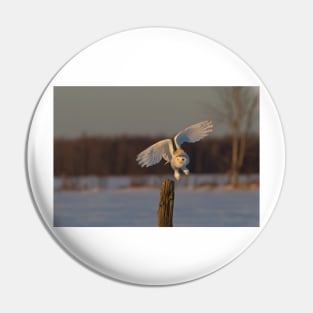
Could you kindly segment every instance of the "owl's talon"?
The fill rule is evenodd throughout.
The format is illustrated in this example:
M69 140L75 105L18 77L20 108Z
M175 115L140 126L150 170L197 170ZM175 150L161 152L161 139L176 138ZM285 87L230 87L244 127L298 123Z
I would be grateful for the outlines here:
M190 174L189 173L190 171L188 169L184 169L183 172L186 176Z

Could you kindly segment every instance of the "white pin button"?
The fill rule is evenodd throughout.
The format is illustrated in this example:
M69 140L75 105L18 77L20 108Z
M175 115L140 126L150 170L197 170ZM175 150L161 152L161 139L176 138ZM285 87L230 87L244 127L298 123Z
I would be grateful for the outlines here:
M216 271L236 258L253 242L268 221L278 200L284 176L285 154L283 131L275 105L260 79L237 55L218 43L196 33L168 28L142 28L119 33L100 40L79 53L64 65L48 85L38 103L30 127L27 150L27 166L29 183L34 201L45 225L57 242L74 258L94 271L111 278L130 283L149 285L164 285L182 283L202 277Z

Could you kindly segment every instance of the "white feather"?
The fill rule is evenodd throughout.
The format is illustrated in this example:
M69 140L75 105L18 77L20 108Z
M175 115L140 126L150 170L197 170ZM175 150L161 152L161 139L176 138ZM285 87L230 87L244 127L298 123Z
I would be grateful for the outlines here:
M166 139L158 142L149 147L140 153L139 153L137 157L137 161L141 167L148 167L156 164L160 162L162 158L162 157L168 162L169 162L172 156L173 152L173 145L171 140L170 139Z
M210 121L204 121L190 126L179 132L174 138L175 142L178 147L179 148L184 142L188 142L191 143L199 141L205 137L211 132L213 131L213 123Z

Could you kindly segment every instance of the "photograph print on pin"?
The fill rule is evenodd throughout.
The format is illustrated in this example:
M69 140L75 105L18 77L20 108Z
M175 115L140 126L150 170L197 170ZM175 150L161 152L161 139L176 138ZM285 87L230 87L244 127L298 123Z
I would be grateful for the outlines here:
M200 87L159 87L54 86L54 204L53 223L54 227L149 227L162 226L185 227L259 227L259 87L254 86Z

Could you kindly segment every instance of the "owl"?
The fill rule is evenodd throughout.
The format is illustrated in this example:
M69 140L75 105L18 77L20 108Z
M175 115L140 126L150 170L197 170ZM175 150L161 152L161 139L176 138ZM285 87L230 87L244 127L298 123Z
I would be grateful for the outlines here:
M166 161L165 165L169 163L174 172L174 176L177 181L180 179L180 171L186 175L190 174L187 165L190 163L190 159L188 155L181 147L184 142L193 143L198 141L202 139L206 136L213 131L213 125L212 121L204 121L192 125L177 133L173 139L165 139L157 142L138 154L136 159L138 163L141 167L149 167L156 164L160 162L162 158Z

